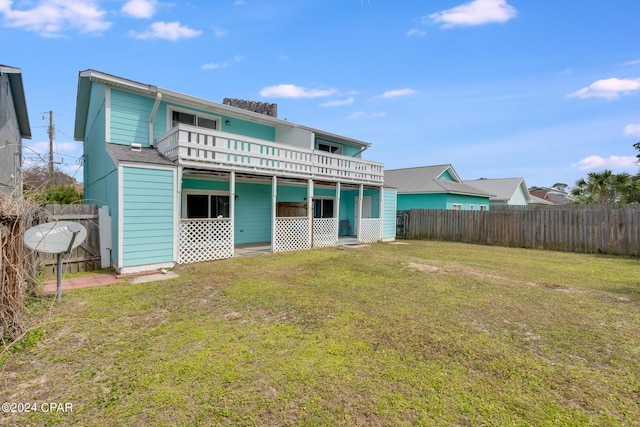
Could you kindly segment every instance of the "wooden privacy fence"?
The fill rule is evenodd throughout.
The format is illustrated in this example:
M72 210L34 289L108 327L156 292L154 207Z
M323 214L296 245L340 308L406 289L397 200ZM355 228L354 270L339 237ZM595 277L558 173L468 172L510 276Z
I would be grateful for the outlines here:
M640 256L640 207L634 205L617 207L584 205L579 207L531 208L492 208L487 211L465 211L413 209L409 211L399 211L397 215L397 238L428 239L490 245L589 253Z
M86 271L92 271L101 268L100 240L99 225L99 215L97 205L72 204L73 205L46 205L39 222L44 223L52 221L74 221L84 226L87 231L87 237L84 242L69 254L63 256L63 266L65 274ZM56 269L57 259L55 254L49 254L38 252L36 255L36 263L43 266L45 274L54 274Z

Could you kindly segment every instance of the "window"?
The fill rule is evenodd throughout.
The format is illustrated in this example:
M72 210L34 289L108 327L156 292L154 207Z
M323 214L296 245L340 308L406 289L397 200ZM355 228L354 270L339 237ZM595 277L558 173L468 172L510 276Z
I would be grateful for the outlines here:
M183 211L183 216L192 219L202 219L223 217L228 219L229 215L229 195L202 194L186 194L186 202Z
M487 210L487 206L485 205L481 205L480 208L481 211L485 211Z
M342 147L338 145L326 142L318 142L317 146L319 151L323 151L335 154L342 154Z
M475 210L474 205L470 205L470 209L471 211Z
M313 199L313 206L314 218L334 218L334 199Z
M171 112L170 116L171 118L171 127L175 126L179 123L200 127L211 129L215 130L219 128L218 123L219 119L212 116L207 116L193 112L188 112L171 108L170 110Z
M461 205L459 204L452 204L452 209L455 210L461 210Z

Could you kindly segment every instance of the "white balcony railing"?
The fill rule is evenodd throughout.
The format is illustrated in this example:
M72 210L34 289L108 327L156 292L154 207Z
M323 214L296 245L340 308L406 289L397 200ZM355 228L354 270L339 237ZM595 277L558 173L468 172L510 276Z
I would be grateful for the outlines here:
M157 140L157 147L160 153L171 161L190 162L198 162L200 167L207 168L219 167L236 170L274 172L290 176L326 179L337 181L379 185L383 185L383 164L357 158L333 154L322 151L308 149L202 128L179 124Z

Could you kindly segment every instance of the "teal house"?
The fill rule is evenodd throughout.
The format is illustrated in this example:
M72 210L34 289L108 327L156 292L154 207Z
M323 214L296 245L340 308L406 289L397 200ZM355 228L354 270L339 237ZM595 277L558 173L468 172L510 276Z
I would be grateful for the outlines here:
M108 210L111 228L109 245L111 264L118 272L127 273L171 267L175 265L233 257L238 246L267 245L274 252L299 250L337 245L343 242L372 242L395 239L395 189L384 187L383 164L361 158L370 143L278 119L276 104L228 99L218 103L93 70L79 72L74 136L83 146L85 200Z
M490 205L490 198L492 194L463 183L454 169L450 164L390 170L385 170L385 185L397 189L397 210L426 209L473 210L488 210Z

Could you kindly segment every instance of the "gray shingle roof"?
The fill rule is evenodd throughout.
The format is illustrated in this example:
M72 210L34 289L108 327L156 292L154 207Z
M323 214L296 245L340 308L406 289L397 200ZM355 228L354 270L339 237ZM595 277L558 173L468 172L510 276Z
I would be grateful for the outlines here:
M447 193L489 197L493 194L462 183L452 166L448 165L440 165L391 170L384 170L385 186L397 188L398 194L417 193L427 194L430 193ZM456 180L439 179L446 171Z
M501 179L486 179L468 180L463 182L469 185L491 193L495 195L491 200L508 201L514 196L520 186L524 186L523 190L523 194L526 198L528 196L530 197L523 178L505 178Z
M107 149L118 163L124 162L139 163L176 166L176 163L168 160L161 155L156 148L143 148L139 151L133 151L129 145L107 143Z

